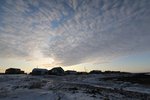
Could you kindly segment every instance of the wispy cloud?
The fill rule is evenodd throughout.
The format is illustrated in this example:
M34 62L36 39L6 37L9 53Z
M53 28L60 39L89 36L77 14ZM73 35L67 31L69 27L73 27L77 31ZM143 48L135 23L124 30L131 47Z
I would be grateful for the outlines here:
M149 24L150 26L150 1L148 0L89 0L43 0L45 1L37 0L6 0L0 7L1 22L0 23L0 57L12 57L26 59L34 59L38 58L35 53L39 50L43 58L50 58L54 59L56 65L58 64L66 66L71 65L82 63L98 63L107 62L119 57L126 55L133 54L139 52L143 52L150 51L149 42L150 44Z

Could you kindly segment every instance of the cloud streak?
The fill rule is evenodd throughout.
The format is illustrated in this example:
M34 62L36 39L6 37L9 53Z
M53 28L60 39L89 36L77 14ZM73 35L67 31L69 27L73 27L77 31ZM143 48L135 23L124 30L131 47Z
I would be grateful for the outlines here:
M0 14L2 21L0 24L0 57L7 57L27 59L37 59L40 57L46 58L50 58L54 59L53 65L61 65L66 66L78 64L83 63L99 63L108 62L116 58L124 56L141 52L150 52L149 42L150 44L149 24L150 26L150 13L149 9L150 5L150 0L115 0L111 1L107 0L47 0L43 1L37 0L6 0L0 8L1 12ZM38 56L37 51L43 56Z

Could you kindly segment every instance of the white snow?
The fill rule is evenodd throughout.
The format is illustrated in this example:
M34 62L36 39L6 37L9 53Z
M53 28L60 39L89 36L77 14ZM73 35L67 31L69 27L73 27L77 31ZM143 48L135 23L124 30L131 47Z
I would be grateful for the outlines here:
M127 96L129 94L125 94L119 93L121 91L126 92L136 92L147 95L146 99L150 97L150 88L145 87L140 85L136 85L126 82L121 82L105 81L101 80L101 78L108 77L110 76L108 75L104 75L98 74L100 75L77 75L57 76L41 76L21 75L0 75L0 100L102 100L106 99L115 100L127 100L125 99L132 100L140 100L141 98L134 96L135 97ZM110 75L114 77L116 75Z

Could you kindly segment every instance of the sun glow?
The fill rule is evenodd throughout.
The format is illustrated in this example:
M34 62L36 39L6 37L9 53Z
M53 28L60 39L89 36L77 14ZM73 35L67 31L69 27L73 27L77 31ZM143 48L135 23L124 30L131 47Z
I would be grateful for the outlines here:
M42 66L46 67L54 65L55 61L54 59L49 57L45 57L40 51L34 51L32 55L32 58L30 60L31 63L38 66Z

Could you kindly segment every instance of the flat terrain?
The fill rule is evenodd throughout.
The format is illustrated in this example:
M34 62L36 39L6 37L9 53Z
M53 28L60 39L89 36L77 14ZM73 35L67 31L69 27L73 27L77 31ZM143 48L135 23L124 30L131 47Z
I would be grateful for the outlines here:
M0 100L150 100L150 86L149 81L150 77L149 75L143 76L134 75L130 74L118 74L114 73L116 74L100 74L80 75L74 75L56 76L50 75L42 76L22 75L0 75Z

